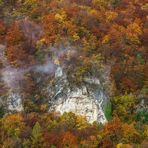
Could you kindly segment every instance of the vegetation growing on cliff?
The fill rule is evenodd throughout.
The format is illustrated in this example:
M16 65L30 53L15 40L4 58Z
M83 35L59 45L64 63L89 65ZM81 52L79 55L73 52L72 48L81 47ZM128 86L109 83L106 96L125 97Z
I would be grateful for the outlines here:
M76 147L110 147L131 147L135 145L144 145L148 139L148 117L147 110L148 88L148 34L148 6L145 0L54 0L0 0L0 44L6 44L6 50L5 54L10 65L16 68L23 68L39 64L44 63L53 56L52 53L53 47L57 49L68 46L75 47L72 53L66 54L62 51L62 54L58 55L58 60L54 60L56 64L67 64L67 71L70 80L73 85L79 85L84 82L84 76L91 76L99 77L100 69L103 69L103 65L111 65L111 81L113 85L113 90L110 102L112 103L105 110L107 118L111 119L110 115L112 110L112 120L104 126L99 125L95 123L91 125L86 122L85 118L79 117L71 113L60 116L56 114L51 114L47 113L46 98L40 91L40 86L45 84L35 82L36 75L32 72L25 75L25 81L28 83L23 83L24 87L24 113L18 114L7 115L3 117L5 110L2 105L0 108L0 123L0 147L26 147L24 148L35 147L67 147L71 148ZM6 88L4 86L0 91L1 97L5 92ZM0 58L0 68L3 64ZM141 107L141 101L144 101L144 105Z

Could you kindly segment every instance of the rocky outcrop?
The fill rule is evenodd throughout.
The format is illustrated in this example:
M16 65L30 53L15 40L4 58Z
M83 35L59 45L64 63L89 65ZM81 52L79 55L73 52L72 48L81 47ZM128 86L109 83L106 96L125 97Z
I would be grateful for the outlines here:
M8 110L13 111L22 111L23 109L22 97L20 96L19 92L10 92L8 98L7 97Z
M91 123L95 121L97 121L104 124L107 121L103 111L103 108L108 99L104 91L103 90L100 82L99 79L95 78L86 78L85 81L86 83L81 86L72 88L70 88L70 86L66 78L66 74L63 71L61 67L58 67L55 73L56 84L55 89L56 87L56 91L55 95L50 102L51 105L50 110L62 113L62 114L65 112L73 112L79 115L86 116L87 120Z
M103 124L108 121L107 120L104 113L104 107L108 100L108 98L103 88L104 88L102 81L101 82L99 78L93 77L88 77L84 78L84 83L80 86L70 86L73 85L69 83L66 72L62 66L58 65L53 65L52 61L48 62L44 65L35 66L27 68L27 70L23 69L17 69L13 67L12 67L8 64L6 58L5 60L4 51L5 47L4 46L0 46L1 51L0 54L3 65L3 67L1 70L1 81L2 81L6 84L8 89L7 94L6 96L0 96L0 103L6 106L8 111L14 112L15 111L22 111L23 109L23 101L24 103L23 97L20 92L21 92L21 88L19 85L20 82L22 82L24 73L30 69L36 73L42 73L37 75L36 81L41 81L45 85L40 87L40 91L46 98L49 109L50 112L54 111L55 112L59 112L62 114L65 112L72 112L78 115L86 116L87 120L91 123L95 121L96 121ZM55 75L53 77L54 83L49 83L49 81L45 82L48 78L48 71L52 71L50 70L54 71ZM106 74L103 81L108 80L108 76ZM47 79L45 79L45 75L43 73L47 74L46 75Z

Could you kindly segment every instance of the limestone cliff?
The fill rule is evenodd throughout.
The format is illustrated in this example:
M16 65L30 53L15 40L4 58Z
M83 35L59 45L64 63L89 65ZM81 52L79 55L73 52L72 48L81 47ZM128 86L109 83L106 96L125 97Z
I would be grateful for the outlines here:
M105 105L108 101L108 95L107 97L106 92L104 89L102 81L101 82L99 78L93 77L88 77L84 78L84 82L82 85L78 86L72 86L72 88L67 78L67 75L62 66L56 64L53 78L54 80L54 85L49 83L44 79L42 74L38 76L37 80L40 81L45 81L44 83L45 85L41 88L41 92L46 95L46 97L48 109L50 111L60 112L62 114L65 112L73 112L79 115L86 116L87 120L91 123L95 121L96 121L103 124L108 121L107 120L104 113L104 107ZM4 104L7 106L8 111L23 111L23 104L24 100L20 87L16 87L18 82L22 81L21 77L24 75L24 70L16 69L11 67L6 64L6 59L4 59L4 53L3 55L4 46L1 46L1 57L3 65L3 67L1 70L1 81L2 81L7 84L9 88L6 96L1 95L0 98L1 102L0 100L1 105ZM10 81L12 79L17 82L16 86L12 87L11 83L8 80L9 77ZM104 80L108 81L108 76L105 76ZM43 66L47 69L49 69L49 66ZM33 70L38 69L35 67L33 67ZM39 68L42 69L41 65ZM17 78L19 75L19 79Z

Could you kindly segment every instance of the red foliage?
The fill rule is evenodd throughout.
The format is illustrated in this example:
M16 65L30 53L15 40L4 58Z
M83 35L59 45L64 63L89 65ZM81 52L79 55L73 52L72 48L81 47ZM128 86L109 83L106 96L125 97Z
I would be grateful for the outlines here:
M6 36L6 40L8 44L8 46L10 46L19 45L23 40L24 42L24 38L23 34L20 29L18 23L13 23L15 24L12 24L10 28L9 28Z

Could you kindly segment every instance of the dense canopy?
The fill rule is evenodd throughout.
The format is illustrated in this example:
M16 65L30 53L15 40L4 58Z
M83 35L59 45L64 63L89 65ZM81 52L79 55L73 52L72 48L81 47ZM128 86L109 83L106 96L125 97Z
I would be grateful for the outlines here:
M110 148L114 147L121 148L126 148L136 146L147 147L148 133L148 112L147 108L148 98L148 4L146 0L0 0L0 44L6 45L6 50L5 54L10 65L17 68L23 68L32 66L38 64L45 63L47 59L51 58L53 53L53 48L59 49L59 53L61 48L69 47L72 48L72 53L66 54L58 54L58 60L55 59L55 64L61 64L66 65L66 71L69 75L69 79L72 85L82 85L85 76L91 76L99 77L102 69L102 72L105 64L111 67L110 75L111 86L107 86L111 92L109 95L111 104L112 117L109 117L109 123L102 125L96 123L89 124L84 117L77 116L72 113L66 113L60 116L58 113L47 113L47 107L43 98L41 101L31 101L30 98L36 99L46 97L41 95L39 84L34 83L34 73L27 74L25 79L27 83L24 88L24 95L26 99L24 103L25 111L21 113L7 114L4 117L5 111L5 107L0 105L0 147L5 148L17 147L32 148L75 148L79 147L98 148ZM4 96L8 89L0 82L0 96ZM4 61L0 58L0 68L4 67ZM144 106L140 106L142 101L144 101Z

